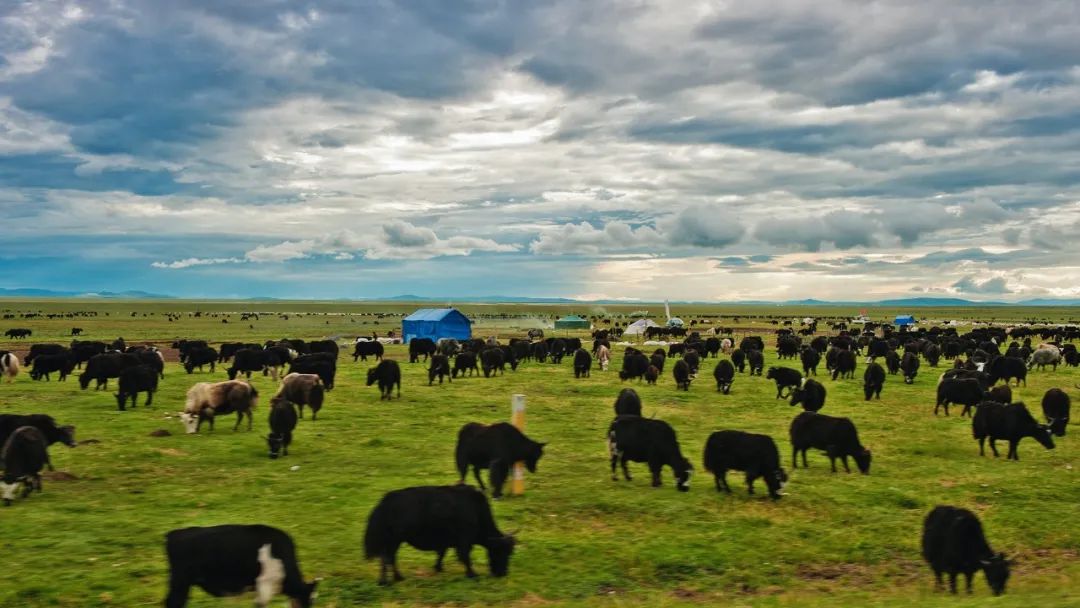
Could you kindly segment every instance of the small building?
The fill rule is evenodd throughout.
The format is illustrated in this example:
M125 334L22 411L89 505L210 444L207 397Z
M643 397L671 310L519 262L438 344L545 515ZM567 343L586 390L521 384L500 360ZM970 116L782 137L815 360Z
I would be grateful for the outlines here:
M668 319L666 323L667 327L680 328L685 326L683 320L677 317L673 317Z
M623 335L644 335L648 327L659 327L659 325L650 319L640 319L628 325L624 330Z
M443 309L420 309L402 320L402 340L407 343L416 338L429 338L435 341L444 338L450 338L458 340L466 340L472 338L471 329L472 321L459 311L453 308Z
M591 323L586 319L576 315L568 315L558 319L554 323L554 328L557 330L564 329L588 329L591 327Z
M916 319L911 315L897 315L894 320L894 325L902 327L907 327L912 326L916 324Z

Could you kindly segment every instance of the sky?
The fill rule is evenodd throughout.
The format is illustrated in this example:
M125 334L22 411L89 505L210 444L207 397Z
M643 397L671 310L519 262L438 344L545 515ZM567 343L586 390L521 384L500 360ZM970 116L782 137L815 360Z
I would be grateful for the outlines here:
M0 287L90 291L138 290L190 297L368 298L410 294L432 297L489 295L699 301L818 299L851 301L928 295L1011 301L1029 298L1080 297L1080 8L1076 2L897 2L481 1L173 2L110 0L98 2L0 1Z

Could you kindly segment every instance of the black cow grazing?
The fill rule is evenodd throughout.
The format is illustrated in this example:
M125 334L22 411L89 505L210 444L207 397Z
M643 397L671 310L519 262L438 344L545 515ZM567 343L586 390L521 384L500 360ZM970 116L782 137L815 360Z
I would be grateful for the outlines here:
M292 362L288 369L288 374L313 374L318 376L321 380L326 391L333 390L336 376L336 366L334 362L319 358L326 353L323 353L300 356Z
M879 399L886 379L886 373L883 367L874 361L868 364L864 373L864 392L865 400L869 401L872 397Z
M764 340L759 336L747 336L740 341L739 348L745 352L751 350L764 351L765 345Z
M23 484L22 497L26 497L35 489L42 492L40 473L46 466L52 470L47 450L47 442L42 432L34 426L17 427L0 447L0 459L4 464L4 472L0 482L0 494L5 506L10 506L16 497L16 492Z
M913 352L908 352L903 355L900 367L903 373L904 381L907 384L913 384L920 366L920 360L917 354Z
M24 358L23 364L26 366L31 366L37 357L45 355L55 355L67 353L68 349L62 345L50 343L32 344L28 353Z
M988 390L991 386L990 377L988 373L972 369L950 369L943 374L939 380L939 384L943 381L949 379L963 379L968 378L976 380L984 391Z
M368 356L372 356L378 361L383 357L385 349L382 343L375 340L357 341L354 346L353 358L355 363L357 360L366 361Z
M401 381L401 371L397 362L390 359L383 359L376 367L368 370L366 386L371 386L378 382L380 393L383 400L391 398L394 386L397 385L397 395L400 399Z
M721 342L719 338L715 337L708 337L705 341L705 348L703 352L707 356L717 357L721 349Z
M457 354L454 360L454 366L452 372L452 377L457 377L459 371L463 377L468 373L470 375L478 375L480 372L476 354L471 352L464 351Z
M928 364L932 367L937 367L942 355L942 349L936 344L931 342L925 346L922 352L923 357L926 359Z
M682 360L686 362L689 367L691 376L695 375L699 372L701 358L696 350L691 349L686 351Z
M325 339L323 340L311 341L307 343L307 353L327 353L332 354L335 360L339 356L340 348L334 340Z
M659 373L663 373L667 356L663 349L656 349L649 358L650 364L656 367Z
M731 354L731 359L733 366L737 369L739 373L745 373L746 354L740 349L735 349Z
M291 444L293 431L297 425L298 418L297 411L290 400L279 394L271 398L269 418L270 432L267 438L270 459L277 459L279 455L288 456L288 449Z
M1043 413L1047 421L1048 426L1053 434L1060 437L1065 436L1068 422L1070 418L1071 400L1068 394L1060 389L1052 388L1045 393L1041 403Z
M867 349L867 356L868 362L872 362L881 357L886 357L890 350L889 345L887 340L879 338L873 338L870 342Z
M32 335L32 330L23 328L15 328L5 331L5 337L9 337L15 339L21 339L26 338Z
M430 365L428 370L429 386L433 384L435 378L438 377L440 385L442 384L445 376L448 382L452 382L452 373L449 360L446 355L440 354L435 354L430 357Z
M644 377L647 384L652 385L656 384L660 376L660 370L654 365L650 365L647 369Z
M961 573L965 575L967 592L971 594L973 574L982 569L994 596L1004 593L1009 576L1011 563L1003 553L994 554L985 538L982 526L977 517L970 510L939 504L928 514L924 521L922 539L922 555L935 574L935 587L939 589L943 586L942 573L948 573L950 591L955 594L957 577Z
M257 405L258 391L247 382L235 380L213 383L201 382L194 385L187 391L184 411L180 417L188 434L198 432L204 420L209 421L211 432L214 428L215 416L233 413L237 413L237 420L233 430L238 429L245 415L248 419L248 430L251 430L253 420L252 411Z
M589 377L592 364L592 358L588 351L582 348L578 348L574 353L573 365L575 378Z
M775 500L780 498L780 491L788 478L786 472L781 468L778 449L772 438L766 435L754 434L733 430L725 430L712 433L707 440L704 452L704 470L714 473L717 490L732 493L726 481L727 470L740 470L745 472L748 493L753 495L753 482L759 478L764 479L770 497Z
M215 371L215 367L219 357L219 353L213 348L206 346L196 346L188 348L184 362L183 362L185 371L191 375L197 367L201 373L205 365L209 365L211 374Z
M664 465L670 466L676 478L676 489L684 492L689 490L689 482L693 469L690 463L681 453L675 432L670 425L662 421L634 416L617 416L609 428L608 439L612 479L617 482L616 465L620 464L626 481L632 480L627 465L628 461L648 463L652 478L652 487L661 486L661 472Z
M0 447L2 447L13 432L21 426L32 426L38 429L43 435L48 446L58 442L71 447L75 447L75 427L70 425L58 426L51 416L44 414L32 414L28 415L14 414L0 414Z
M101 354L107 350L107 346L104 342L96 341L91 342L73 341L70 350L77 367L81 367L86 362L94 355Z
M729 394L732 387L735 373L735 369L732 363L727 360L719 360L714 370L713 374L717 384L717 390L724 394Z
M560 364L567 351L567 345L566 341L560 338L550 338L547 340L549 349L549 356L552 364Z
M218 363L225 363L229 361L234 357L236 352L247 349L250 350L261 350L262 346L258 344L232 343L223 343L219 349L219 354Z
M283 398L296 405L299 410L299 416L302 420L305 405L310 407L312 414L312 421L316 420L317 416L323 405L325 398L325 386L321 378L316 374L289 373L282 379L282 383L273 399Z
M1019 460L1017 449L1020 440L1025 437L1032 437L1047 449L1055 448L1049 427L1038 424L1023 403L1018 402L1007 405L995 402L984 401L979 403L972 421L973 436L979 442L980 455L984 455L984 442L988 438L995 457L999 456L995 443L997 439L1007 440L1009 444L1007 459Z
M795 389L791 395L790 405L793 406L801 404L805 411L816 412L823 408L826 399L827 393L825 386L813 379L806 378L801 387Z
M673 375L675 380L676 388L681 390L688 391L691 381L691 373L689 364L683 359L678 359L673 367Z
M774 380L777 388L777 392L776 399L785 399L790 395L791 391L802 385L802 375L796 370L784 367L770 367L766 377L768 379ZM789 394L784 394L785 388Z
M189 351L195 348L204 348L208 347L208 343L204 340L192 340L182 339L173 342L171 346L179 351L179 360L182 364L187 360Z
M898 374L900 372L902 363L900 356L897 352L891 350L885 355L886 367L889 374L894 375Z
M102 389L107 388L107 382L109 378L118 378L123 370L141 364L141 360L137 354L125 353L105 353L91 357L87 363L84 370L79 377L80 387L85 390L93 379L96 383L96 389Z
M642 409L641 401L636 391L630 388L626 388L621 390L614 405L615 416L632 415L640 416Z
M431 355L435 354L436 348L435 342L428 338L415 338L409 341L409 363L418 363L420 355L423 355L425 363Z
M63 353L52 355L40 355L34 359L30 374L31 378L35 380L39 380L43 378L48 382L51 373L58 373L58 381L65 381L67 377L75 368L76 363L69 353Z
M859 441L854 424L847 418L832 417L814 412L804 411L795 417L790 427L790 435L793 451L793 468L798 468L797 457L801 451L804 468L807 467L806 452L811 448L825 451L831 462L832 472L836 473L836 460L841 458L846 472L850 472L848 464L848 456L852 457L861 473L868 475L871 463L871 451L863 447Z
M548 346L543 342L537 342L532 345L531 350L531 354L532 358L541 363L546 361L548 354Z
M513 348L508 345L499 345L498 347L503 353L504 360L506 364L510 365L511 371L516 371L519 361Z
M308 583L304 581L297 561L295 545L290 536L281 530L263 525L222 525L211 527L192 527L174 530L166 534L166 552L170 570L168 594L164 603L165 608L182 608L187 605L191 586L197 586L214 597L237 595L251 589L256 592L256 607L266 608L277 593L283 594L291 599L293 608L308 608L313 605L317 582Z
M817 375L817 368L820 363L821 357L818 351L811 347L805 347L800 354L800 358L802 363L804 376Z
M1009 357L1005 356L996 358L987 365L985 369L990 375L990 383L995 384L1003 379L1007 385L1012 379L1016 379L1016 386L1020 386L1021 381L1026 388L1026 377L1028 370L1026 365L1023 359L1018 357Z
M751 350L747 352L746 359L750 369L749 372L751 376L756 375L761 376L764 368L764 356L761 350Z
M619 378L623 381L636 378L642 379L650 366L650 360L641 352L634 350L627 349L624 353L622 368L619 373Z
M419 550L436 552L435 572L442 572L444 556L448 549L454 548L470 579L477 576L472 567L471 552L474 545L484 547L487 552L490 572L493 577L507 576L515 541L514 536L504 534L497 528L488 500L484 494L471 486L459 485L455 486L421 486L392 491L386 494L370 514L364 539L365 557L369 559L381 558L379 585L390 584L387 574L391 569L395 581L404 580L397 566L397 550L403 542Z
M988 390L987 400L994 401L1001 403L1006 404L1012 403L1012 390L1010 386L1006 384L993 387L989 392Z
M243 349L234 353L232 365L227 371L230 380L234 380L242 372L250 379L252 372L262 372L266 374L268 370L273 380L277 381L280 370L289 359L287 352L283 353L286 349L282 347L272 347L264 350L250 349Z
M481 367L485 378L492 377L497 370L501 375L505 372L505 356L502 350L497 347L484 349L480 354Z
M138 365L123 370L118 379L118 391L115 395L119 411L124 411L126 403L129 398L133 409L137 404L137 397L139 392L147 393L144 407L152 405L153 396L158 387L159 376L154 369L146 365Z
M970 411L981 401L986 398L987 393L979 381L973 378L948 378L942 380L937 388L937 400L934 413L938 414L939 408L944 407L945 416L948 416L948 406L953 403L965 405L960 416L969 415Z
M473 468L474 477L482 490L487 490L480 476L480 469L488 469L493 498L499 498L502 494L503 486L515 462L523 461L529 472L535 473L538 460L543 456L543 448L546 444L533 441L512 425L504 422L488 425L472 422L464 425L459 431L455 453L456 466L459 473L459 483L463 483L469 466Z
M855 352L851 350L840 350L836 353L835 366L832 370L832 380L847 378L854 378L857 362L857 358Z

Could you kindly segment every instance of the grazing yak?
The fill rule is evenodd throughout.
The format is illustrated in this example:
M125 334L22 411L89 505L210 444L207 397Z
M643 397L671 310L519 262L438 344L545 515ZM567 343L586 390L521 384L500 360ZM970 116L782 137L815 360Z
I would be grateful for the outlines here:
M159 377L156 371L149 366L142 364L123 369L118 379L118 391L115 395L119 410L124 412L127 400L130 399L133 409L137 404L137 397L139 392L147 393L144 407L152 405L153 395L157 391Z
M817 376L817 368L820 363L821 357L818 351L812 347L808 346L803 348L800 354L800 357L803 368L803 374L806 376L813 375Z
M592 364L592 358L588 351L582 348L578 348L574 353L573 366L575 378L590 377L590 371Z
M507 576L515 541L513 536L501 532L495 523L487 496L471 486L458 485L454 486L421 486L392 491L385 494L369 515L364 538L364 550L366 559L380 558L380 585L389 585L388 570L392 571L394 582L404 580L397 566L397 551L403 542L420 550L436 552L435 572L442 572L444 557L448 549L453 548L465 568L466 576L472 578L477 576L472 566L471 553L473 545L484 547L487 551L490 574L495 577Z
M271 430L267 438L270 459L277 459L280 455L287 456L289 447L292 441L292 434L297 424L298 416L292 402L283 396L275 395L270 401L269 425Z
M866 401L870 401L872 397L880 399L882 389L886 379L886 373L884 369L881 365L875 362L868 363L864 375L864 396Z
M751 350L747 352L746 359L750 369L750 376L756 375L761 376L764 368L764 357L761 350Z
M435 354L430 357L430 365L428 370L429 386L433 384L435 378L437 377L441 386L445 377L448 382L452 382L453 375L447 355L443 354Z
M714 474L717 490L732 493L726 481L727 470L740 470L745 472L748 493L753 495L753 482L759 478L764 479L770 497L775 500L780 498L780 491L788 478L786 472L781 468L778 449L772 438L766 435L748 433L734 430L725 430L712 433L707 440L704 452L704 470Z
M391 359L383 359L376 367L368 370L366 385L371 386L377 382L378 384L382 400L391 399L395 384L397 389L397 397L400 398L401 384L401 371L397 362Z
M23 366L31 366L37 357L45 355L55 355L68 353L68 349L62 345L51 343L41 343L32 345L28 353L24 358Z
M357 340L354 346L353 359L355 363L358 359L365 362L369 356L374 357L376 361L381 360L384 354L385 349L381 342L374 340Z
M415 338L409 341L409 363L417 363L421 354L424 358L424 362L427 362L428 358L435 353L437 349L434 341L428 338Z
M640 416L642 411L642 406L640 398L636 392L630 388L626 388L621 390L614 405L615 416L632 415Z
M997 357L986 366L985 370L990 376L990 384L992 385L1004 380L1007 385L1012 379L1016 379L1016 386L1020 386L1021 381L1026 388L1026 378L1028 370L1023 359L1016 357Z
M166 534L166 553L169 565L169 578L168 593L164 603L165 608L182 608L187 605L191 586L197 586L214 597L237 595L251 589L255 590L257 608L267 608L276 594L281 593L290 598L292 608L310 608L313 604L317 582L305 583L297 561L295 545L291 537L281 530L263 525L221 525L212 527L191 527L174 530Z
M827 393L825 386L813 379L808 378L803 381L802 386L794 390L791 395L790 405L793 406L801 404L805 411L816 412L823 408L826 399Z
M988 400L1006 404L1012 403L1012 388L1008 385L1000 385L994 387L988 392L987 397Z
M950 404L955 403L964 405L961 416L969 415L972 409L987 396L987 392L982 384L976 378L943 378L937 388L937 400L933 414L938 415L939 408L944 407L945 416L949 416L948 409Z
M75 447L75 427L70 425L58 426L53 418L46 414L0 414L0 448L4 445L13 432L22 426L33 426L41 432L47 444L62 443L70 447Z
M52 471L47 449L47 442L42 432L34 426L27 425L16 428L0 447L0 459L4 464L4 472L0 482L0 494L5 506L10 506L15 498L20 485L23 486L22 497L27 497L33 490L42 491L40 471L47 466Z
M662 373L665 367L667 355L663 349L656 349L649 358L650 364L656 367L659 373Z
M840 350L836 353L835 362L835 366L832 370L832 380L848 378L853 380L857 363L857 357L853 350Z
M685 492L689 490L689 482L693 469L689 461L682 455L675 432L666 422L634 416L623 415L615 418L608 430L608 446L610 458L612 480L617 482L616 467L620 463L625 480L630 481L631 477L627 467L627 461L647 463L651 473L653 487L659 487L661 483L661 472L664 465L670 466L676 478L676 486L679 491Z
M0 352L0 377L4 378L8 383L12 383L20 370L20 363L17 356L9 352Z
M924 521L922 539L922 555L934 573L936 589L943 587L942 574L948 573L950 591L955 594L958 574L965 574L967 592L972 592L972 579L975 572L982 569L994 596L1001 595L1005 590L1011 564L1002 553L994 554L985 538L982 526L977 517L970 510L939 504L928 514Z
M903 379L906 384L913 384L921 364L918 355L913 352L908 352L903 355L899 368L903 371Z
M235 380L213 383L203 382L193 385L187 392L185 408L180 417L188 433L192 434L199 431L204 420L208 421L213 432L215 415L237 413L237 418L234 431L238 429L245 415L248 419L248 430L251 430L253 417L252 411L257 405L258 391L247 382Z
M183 360L183 365L186 373L192 374L197 367L201 373L205 365L209 365L211 374L215 371L215 367L220 355L215 349L207 346L191 346L186 350L186 354Z
M336 376L336 359L329 353L314 353L298 357L291 362L288 369L288 374L314 374L320 378L326 391L331 391L334 387Z
M715 367L713 375L717 383L717 390L725 395L730 393L734 381L735 369L732 363L725 359L721 359Z
M109 378L118 378L123 370L142 364L140 356L134 353L104 353L90 358L79 378L80 387L85 390L93 379L96 383L96 389L102 389L107 388L107 382Z
M58 381L65 381L68 375L72 373L76 366L75 359L67 352L59 354L41 355L35 358L29 375L34 380L41 380L43 377L46 381L50 381L50 374L54 373L58 373Z
M464 483L468 467L472 467L475 479L482 490L486 488L480 476L480 469L488 469L493 498L501 498L503 486L514 462L523 462L530 473L535 473L538 460L542 457L545 444L533 441L511 424L504 422L487 425L471 422L466 424L460 429L455 450L456 466L459 473L459 483Z
M885 357L886 367L890 375L895 375L900 372L902 364L900 355L895 351L890 350Z
M776 385L777 391L776 399L785 399L790 395L791 391L802 385L802 375L796 370L784 367L771 367L765 377L774 381ZM787 390L788 394L783 393Z
M243 349L236 352L233 357L232 366L227 369L229 380L235 380L239 374L244 373L249 380L252 372L262 372L265 376L269 372L272 380L276 382L284 365L293 359L295 351L291 351L283 347L275 346L263 350L253 349Z
M850 472L848 457L853 458L860 472L864 474L869 473L872 458L870 450L864 447L859 441L856 428L849 418L832 417L814 412L804 411L796 416L790 427L790 436L793 452L793 468L798 468L797 457L802 453L803 467L807 467L806 453L811 448L825 451L831 462L832 472L836 472L836 459L841 459L846 472Z
M660 376L660 371L655 365L650 365L647 369L644 377L647 384L652 385L656 384Z
M619 374L619 378L624 381L636 378L640 379L643 378L650 365L650 359L639 351L628 348L624 354L622 368Z
M303 419L303 411L305 404L311 408L313 422L322 408L325 398L325 387L320 377L315 374L290 373L283 378L280 386L273 399L282 398L296 405L299 410L299 418Z
M996 402L984 401L979 403L972 421L972 430L974 438L979 442L980 455L984 455L984 443L989 437L991 449L995 457L999 456L995 443L998 438L1009 442L1007 459L1018 460L1018 443L1025 437L1031 437L1048 449L1055 448L1049 427L1037 423L1024 404L1019 402L1006 405Z
M1060 437L1065 435L1070 416L1071 402L1069 395L1060 389L1052 388L1045 393L1041 403L1043 413L1049 427L1053 434Z
M690 373L693 376L697 374L699 370L701 358L696 350L691 349L685 352L682 360L686 362L689 367Z
M677 390L678 389L688 391L692 378L689 364L683 359L679 359L673 367L673 374Z
M732 363L739 373L745 373L746 357L745 352L740 349L735 349L731 354L731 359Z
M1033 352L1028 359L1027 365L1030 370L1037 365L1040 371L1044 371L1045 367L1049 364L1055 372L1057 365L1061 362L1062 358L1060 350L1056 347L1048 345L1041 345L1038 349Z
M464 351L457 354L454 359L454 366L452 370L451 376L457 378L459 371L463 378L468 372L468 375L478 375L480 372L476 353Z

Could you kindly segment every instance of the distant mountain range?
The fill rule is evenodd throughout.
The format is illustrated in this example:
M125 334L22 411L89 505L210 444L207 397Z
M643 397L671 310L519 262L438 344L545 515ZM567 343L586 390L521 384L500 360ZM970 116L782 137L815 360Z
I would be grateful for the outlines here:
M672 305L743 305L766 306L821 306L914 308L918 307L1021 306L1080 306L1080 298L1066 299L1036 298L1013 302L991 301L975 301L959 298L937 297L915 297L872 301L830 301L811 299L780 301L752 300L728 301L674 301ZM656 301L636 300L581 300L557 297L546 298L497 295L482 296L432 297L405 294L386 298L340 298L329 301L345 301L409 302L439 304L488 303L507 303L627 305L657 305ZM136 299L185 299L177 297L134 290L119 292L106 291L90 292L60 291L46 289L26 288L8 289L0 287L0 297ZM250 297L236 300L265 301L284 300L288 298Z

